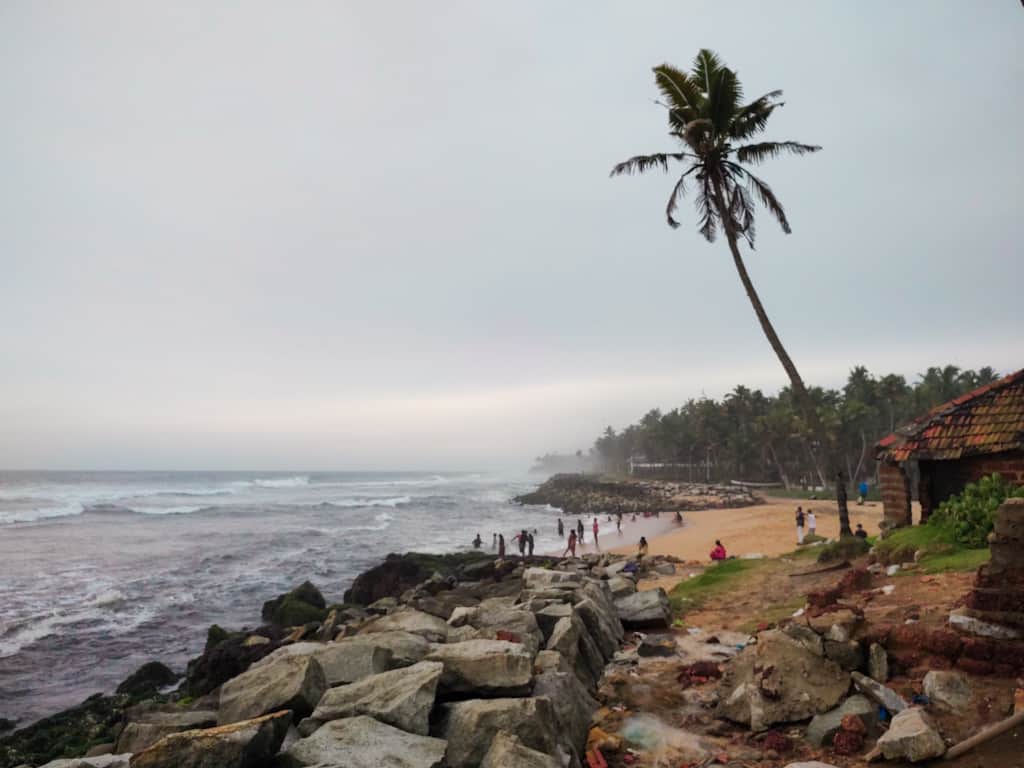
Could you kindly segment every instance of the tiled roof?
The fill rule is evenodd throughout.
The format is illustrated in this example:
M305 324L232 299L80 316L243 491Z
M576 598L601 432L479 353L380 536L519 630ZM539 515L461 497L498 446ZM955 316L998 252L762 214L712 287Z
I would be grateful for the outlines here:
M880 441L876 447L877 459L896 462L912 459L944 460L1024 448L1024 369L998 380L932 409L929 413Z

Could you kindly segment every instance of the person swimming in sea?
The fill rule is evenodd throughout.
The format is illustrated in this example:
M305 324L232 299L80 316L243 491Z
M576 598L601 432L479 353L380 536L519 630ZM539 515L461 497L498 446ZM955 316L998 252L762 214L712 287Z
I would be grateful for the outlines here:
M479 549L482 545L482 539L479 532L478 532L475 538L472 543L474 548Z

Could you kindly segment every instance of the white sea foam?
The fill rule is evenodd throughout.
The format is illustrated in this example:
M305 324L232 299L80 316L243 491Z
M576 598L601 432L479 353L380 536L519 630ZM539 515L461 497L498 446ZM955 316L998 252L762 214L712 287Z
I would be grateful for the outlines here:
M281 478L258 478L250 482L253 486L264 488L290 488L303 487L309 485L310 477L305 475L298 475L296 476ZM251 481L242 481L243 485Z

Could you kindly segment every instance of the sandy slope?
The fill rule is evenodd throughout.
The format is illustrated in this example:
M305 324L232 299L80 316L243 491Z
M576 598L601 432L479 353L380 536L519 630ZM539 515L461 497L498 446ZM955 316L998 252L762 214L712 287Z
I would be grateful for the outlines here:
M748 508L712 510L684 513L685 527L673 527L666 532L654 529L648 533L640 527L640 522L624 526L624 537L630 539L628 544L618 546L610 551L633 555L640 535L647 535L651 554L673 555L689 560L707 560L716 539L721 539L731 556L758 553L769 556L791 552L796 547L795 512L797 505L813 509L817 518L818 535L833 537L838 535L838 514L835 502L780 499L773 498L765 503ZM882 516L881 502L870 502L860 507L854 502L849 505L852 527L861 522L870 535L876 535ZM663 529L665 515L659 528Z

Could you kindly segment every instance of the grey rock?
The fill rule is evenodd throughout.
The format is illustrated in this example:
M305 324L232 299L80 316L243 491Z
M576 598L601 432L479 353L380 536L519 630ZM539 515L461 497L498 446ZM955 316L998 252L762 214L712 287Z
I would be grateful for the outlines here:
M924 711L916 707L902 711L895 715L887 732L878 739L877 744L885 758L889 760L904 759L915 762L939 757L944 754L946 749L944 741Z
M440 732L448 740L447 757L449 768L474 768L481 763L496 735L502 731L519 738L526 747L548 754L554 753L557 744L552 706L548 698L510 698L466 701L445 705Z
M284 709L290 709L299 717L308 715L314 708L328 686L323 670L314 657L306 655L281 656L269 663L255 665L245 672L225 683L221 689L218 723L222 725L247 720Z
M636 583L631 579L619 576L614 576L608 580L608 586L614 599L632 594L637 591Z
M659 562L654 565L653 570L660 575L674 575L676 572L676 567L673 563L665 562Z
M367 635L356 635L350 638L346 638L344 642L354 645L367 644L390 651L391 656L389 669L409 666L422 660L430 650L430 642L420 635L398 630L394 631L377 632Z
M968 708L971 697L971 689L966 679L961 675L955 672L933 670L926 674L923 681L923 693L938 707L953 712L960 712Z
M642 657L671 657L677 655L677 649L675 641L672 636L652 636L644 637L637 649L638 655Z
M576 604L574 610L579 615L606 662L611 659L618 650L623 633L617 615L613 616L614 625L610 623L606 613L595 601L588 597Z
M852 672L851 677L857 689L875 703L884 707L894 714L907 709L908 705L904 699L889 688L858 672Z
M672 621L671 609L667 595L662 587L652 590L645 590L617 599L614 604L623 627L636 628L666 628L670 626Z
M849 675L833 661L819 657L799 642L777 629L760 633L757 644L747 647L729 663L718 687L719 702L716 711L716 715L750 726L753 731L764 730L776 723L798 721L825 712L837 706L849 689Z
M455 608L446 622L453 627L460 627L467 623L470 618L479 610L479 606L461 606Z
M851 671L861 668L864 664L864 653L860 644L854 640L844 641L824 640L825 656L841 666L844 670Z
M310 718L324 722L366 715L410 733L428 735L430 713L433 708L437 689L443 670L443 664L424 660L414 665L367 677L358 682L330 689L322 697Z
M950 626L964 633L1004 640L1024 639L1024 629L1020 629L995 623L974 617L963 612L967 609L958 609L951 612L949 619Z
M574 674L564 672L550 671L537 676L533 691L534 697L546 697L551 703L560 741L570 753L575 752L582 757L592 716L599 706L597 702Z
M812 652L819 656L825 656L823 640L819 634L805 624L791 623L783 629L784 632Z
M525 609L513 607L480 610L469 619L469 623L477 632L479 637L486 639L494 639L499 632L513 634L527 648L531 655L535 655L544 642L543 634L533 613Z
M394 668L393 655L389 649L371 642L356 642L356 638L345 638L331 643L301 642L283 646L254 664L250 669L258 669L273 663L284 657L306 657L315 658L322 668L328 686L349 683Z
M503 731L498 733L492 742L479 768L561 768L561 763L553 757L525 746L519 738Z
M888 656L884 647L877 643L872 643L869 649L867 667L869 677L880 683L886 683L889 677L889 671Z
M153 712L143 713L137 721L128 722L118 738L113 752L119 754L141 752L167 735L182 731L214 726L217 722L217 711L189 711L175 712Z
M115 755L106 755L83 758L61 759L46 763L40 768L129 768L129 764L132 754L117 754ZM24 766L24 768L30 768L30 766Z
M573 573L534 567L526 569L523 575L523 581L526 588L531 589L543 588L563 582L579 584L579 576Z
M301 768L309 766L356 768L439 768L443 764L446 742L440 739L411 734L366 716L360 716L327 722L313 734L296 742L278 758L286 768Z
M538 674L550 671L563 672L572 672L571 668L563 655L556 651L548 650L540 650L534 660L534 667Z
M535 618L542 632L545 642L549 640L556 623L563 618L569 618L572 614L573 609L571 605L564 603L551 603L535 613Z
M291 724L291 712L285 711L251 720L237 722L211 729L192 730L166 736L154 745L131 758L131 768L247 768L252 766L267 765L279 751Z
M574 612L571 616L558 620L547 644L547 649L562 654L579 679L590 689L595 688L603 673L604 663L600 653L594 644L580 618Z
M448 635L449 627L445 620L430 614L410 608L403 608L373 620L361 628L360 634L364 635L383 632L404 631L421 636L430 642L445 642Z
M861 695L854 695L849 698L839 707L823 714L816 715L811 721L806 732L806 740L816 747L831 746L833 737L840 728L842 719L848 715L855 715L863 721L869 735L877 728L877 706L865 697Z
M440 683L440 688L443 695L475 694L479 697L490 696L517 695L528 692L533 679L533 654L522 644L497 640L478 639L464 642L434 645L425 660L442 663L443 667Z

